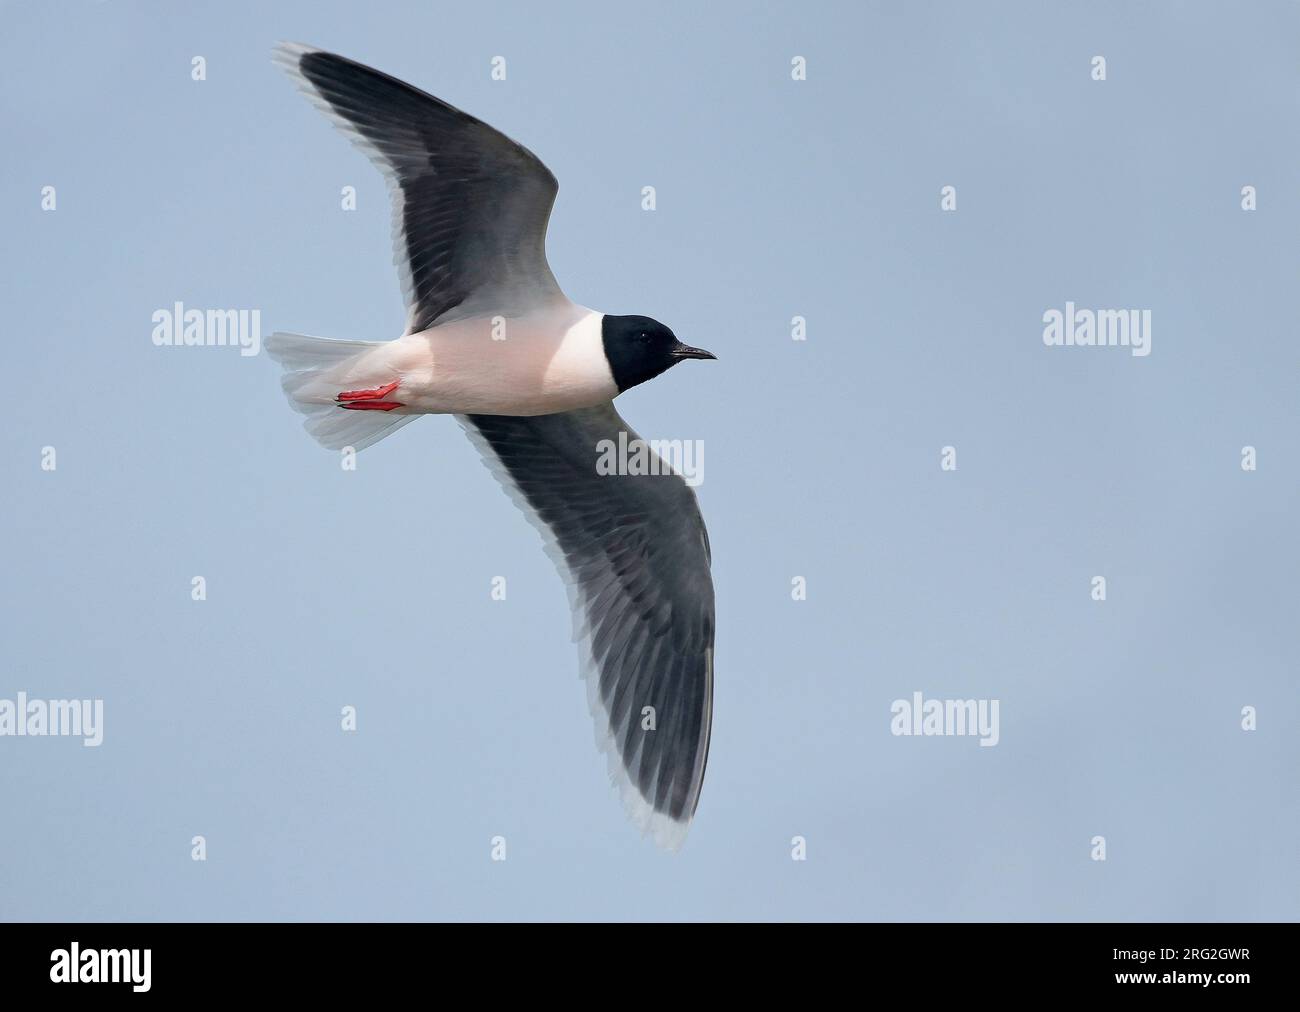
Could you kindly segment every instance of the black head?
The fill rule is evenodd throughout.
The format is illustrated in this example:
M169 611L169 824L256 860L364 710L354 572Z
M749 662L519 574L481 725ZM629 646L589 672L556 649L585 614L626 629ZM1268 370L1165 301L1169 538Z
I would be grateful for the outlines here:
M621 392L655 377L684 359L715 359L714 355L702 349L690 347L680 342L669 328L649 317L633 315L623 316L605 315L602 322L602 336L605 355L618 388Z

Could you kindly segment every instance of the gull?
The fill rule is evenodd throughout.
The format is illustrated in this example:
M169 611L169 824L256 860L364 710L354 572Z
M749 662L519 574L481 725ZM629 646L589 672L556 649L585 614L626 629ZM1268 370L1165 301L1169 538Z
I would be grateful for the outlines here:
M307 96L384 174L392 200L395 255L407 312L404 334L392 341L344 341L280 332L266 339L265 349L285 370L281 386L312 436L326 448L362 450L422 414L454 415L500 483L540 534L566 585L598 744L632 821L665 849L680 849L697 808L709 750L713 688L714 598L708 537L692 487L667 465L647 473L601 473L596 467L598 444L641 441L613 407L613 398L687 360L716 357L679 341L669 328L648 316L604 314L573 303L561 291L546 260L545 235L559 183L536 155L481 121L394 77L337 55L297 44L280 44L274 56Z

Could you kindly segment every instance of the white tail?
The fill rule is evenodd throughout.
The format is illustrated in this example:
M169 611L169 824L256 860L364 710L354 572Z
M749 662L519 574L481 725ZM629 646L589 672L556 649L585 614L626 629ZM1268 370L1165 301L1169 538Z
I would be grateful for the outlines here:
M265 339L264 346L270 356L285 369L282 386L292 406L306 416L304 427L323 447L336 450L349 446L361 451L420 415L378 411L356 411L339 408L336 395L350 385L349 378L358 374L357 366L361 357L388 342L343 341L277 331Z

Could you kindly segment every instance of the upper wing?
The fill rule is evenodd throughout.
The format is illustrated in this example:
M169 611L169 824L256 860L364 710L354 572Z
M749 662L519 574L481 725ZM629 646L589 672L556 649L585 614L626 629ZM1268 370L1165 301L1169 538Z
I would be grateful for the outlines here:
M679 475L601 475L596 465L601 440L638 439L609 403L595 407L537 417L465 416L459 419L495 474L539 530L568 587L589 701L597 726L599 743L632 817L662 845L676 849L684 839L699 798L707 759L712 715L714 600L707 535L693 491Z
M407 334L423 331L442 318L455 319L486 311L512 316L560 293L545 256L545 233L558 187L555 177L535 155L483 122L412 86L349 59L296 44L280 44L274 55L314 102L373 160L388 180L392 199L395 254L408 311Z

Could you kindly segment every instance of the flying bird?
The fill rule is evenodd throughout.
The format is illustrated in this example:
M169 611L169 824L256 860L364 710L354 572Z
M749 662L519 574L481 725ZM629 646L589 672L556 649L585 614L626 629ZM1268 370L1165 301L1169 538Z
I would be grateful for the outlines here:
M568 588L588 700L612 779L636 825L670 850L680 848L697 807L709 749L713 687L714 603L708 536L692 488L667 465L651 474L597 472L598 443L639 440L612 405L613 398L688 359L714 359L712 353L681 343L668 327L646 316L605 314L575 304L562 293L546 260L545 234L559 183L536 155L488 125L415 87L352 60L296 44L281 44L274 56L318 107L375 163L388 182L392 202L395 255L407 311L405 333L391 342L347 341L276 332L264 345L285 370L282 387L310 433L325 447L363 449L422 414L454 415L499 481L540 533Z

